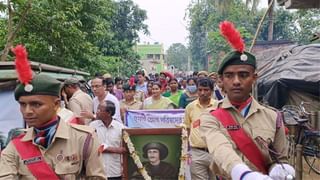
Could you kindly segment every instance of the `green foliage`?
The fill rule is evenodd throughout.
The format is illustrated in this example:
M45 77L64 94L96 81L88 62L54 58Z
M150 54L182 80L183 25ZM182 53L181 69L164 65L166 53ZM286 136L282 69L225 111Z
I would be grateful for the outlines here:
M0 12L4 12L6 9L6 5L2 2L0 2Z
M196 70L200 70L204 69L208 56L212 57L211 58L211 66L208 70L215 70L217 67L221 58L222 52L226 52L230 50L230 46L226 44L224 38L220 35L219 28L219 23L225 20L229 21L234 22L237 27L241 32L246 41L247 40L252 37L252 30L254 29L253 25L248 21L254 16L249 16L251 12L248 9L242 1L233 1L228 4L228 9L224 9L222 13L220 7L211 2L203 1L203 2L196 4L189 9L191 22L189 27L190 35L190 48L193 65L194 65ZM227 5L222 3L224 8Z
M112 74L121 73L118 75L128 75L136 71L132 69L140 66L137 57L132 48L138 37L138 31L148 32L147 27L143 22L146 18L146 12L138 7L130 0L114 1L110 0L38 0L32 2L32 6L30 11L27 15L26 20L18 34L14 44L21 43L25 44L28 49L30 59L34 61L70 68L87 71L91 73L107 71ZM13 6L16 14L14 23L16 23L20 17L25 1L21 0L13 2ZM6 26L6 18L1 18L0 23L1 27ZM127 65L128 69L118 71L116 67ZM4 47L5 40L0 37L0 48ZM6 34L6 28L1 28L0 34Z
M224 1L220 0L206 0L204 1L199 1L191 5L188 10L188 14L190 19L189 28L190 37L189 35L190 52L192 59L192 64L195 70L204 69L207 57L211 57L210 67L209 70L214 71L217 67L225 52L232 50L226 42L224 38L220 35L219 28L219 23L225 20L233 22L241 33L246 43L247 51L251 43L259 22L266 10L266 9L257 10L256 7L260 0L250 0L246 1L238 0L228 0ZM303 44L308 44L312 34L318 26L320 27L320 9L313 9L294 11L285 10L282 7L274 10L274 25L273 40L289 40ZM268 32L268 25L269 21L265 20L257 40L267 40ZM251 3L251 7L247 6Z
M289 40L297 42L301 44L309 44L310 39L317 27L320 27L320 10L314 9L305 10L291 11L286 10L282 8L278 8L274 13L274 40ZM259 40L267 40L268 32L268 22L264 22L259 38ZM258 19L256 19L254 23L258 23Z
M205 65L205 63L207 59L207 30L206 23L211 9L206 5L209 5L205 2L203 2L202 1L198 3L193 5L189 10L189 17L191 20L189 27L189 32L190 48L192 61L191 63L194 68L194 70L202 70Z
M183 71L185 71L187 70L188 58L188 50L183 44L179 43L175 43L171 45L167 51L167 62L169 65L173 65Z
M299 28L298 35L295 36L297 41L302 44L309 44L312 36L315 31L320 28L320 9L312 9L308 10L300 10L295 13L293 19L297 20L295 22L295 23L298 28Z
M6 20L4 19L0 19L0 49L3 49L6 42L6 39L5 38L7 34L7 32L6 25L7 27Z

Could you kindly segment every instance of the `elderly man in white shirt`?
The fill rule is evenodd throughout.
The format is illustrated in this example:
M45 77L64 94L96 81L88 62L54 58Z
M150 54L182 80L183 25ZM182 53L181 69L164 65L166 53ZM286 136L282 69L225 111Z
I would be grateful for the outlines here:
M91 87L95 96L93 100L93 107L94 115L92 112L84 111L81 112L81 116L84 117L93 119L97 119L96 115L98 107L98 105L106 100L108 100L114 103L115 105L115 113L113 117L115 119L120 122L122 122L120 112L120 103L118 99L113 95L107 91L106 90L106 86L105 81L103 77L95 77L91 82Z
M122 129L126 127L121 123L117 121L112 118L115 112L115 106L113 102L107 100L100 103L98 107L96 116L97 120L91 122L90 125L91 127L95 128L101 145L100 144L99 152L103 154L104 164L105 171L109 180L122 180L121 173L122 175L121 155L127 151L124 147L121 147L122 137Z

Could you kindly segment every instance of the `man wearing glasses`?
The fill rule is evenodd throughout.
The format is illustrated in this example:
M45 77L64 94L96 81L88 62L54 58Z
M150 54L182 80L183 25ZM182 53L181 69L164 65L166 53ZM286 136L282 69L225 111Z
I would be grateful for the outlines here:
M108 100L114 103L116 108L113 118L120 122L122 122L120 114L120 104L117 98L106 90L106 85L105 81L103 77L95 77L91 82L91 87L95 96L95 97L93 100L93 108L94 114L93 114L90 112L84 111L80 114L84 117L95 119L96 119L96 114L98 107L99 104L107 100Z

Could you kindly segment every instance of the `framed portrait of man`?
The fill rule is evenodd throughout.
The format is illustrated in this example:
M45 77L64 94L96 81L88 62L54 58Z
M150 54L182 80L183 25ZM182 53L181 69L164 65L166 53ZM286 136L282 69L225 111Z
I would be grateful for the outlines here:
M154 180L174 180L178 179L180 165L181 147L182 143L181 136L182 128L152 128L148 129L144 128L139 128L137 129L124 129L123 131L127 132L138 156L143 166L150 177ZM142 180L144 179L140 171L128 152L124 157L123 161L124 163L123 174L125 179L134 180ZM123 143L125 147L127 147L126 143Z

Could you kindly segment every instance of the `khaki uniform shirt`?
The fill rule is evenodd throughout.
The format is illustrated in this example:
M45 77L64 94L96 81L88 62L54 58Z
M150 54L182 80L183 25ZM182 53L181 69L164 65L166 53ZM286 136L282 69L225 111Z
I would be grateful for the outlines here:
M144 107L143 106L142 102L138 101L135 98L133 102L129 103L126 102L124 98L123 100L120 101L121 117L124 122L126 122L125 117L126 110L140 110Z
M278 159L282 162L287 162L286 151L286 141L284 127L282 123L282 118L280 118L274 110L263 106L253 99L252 103L247 116L244 118L237 109L234 108L226 96L222 101L219 102L219 107L226 109L234 118L249 136L253 139L257 146L261 151L266 161L267 165L271 166L274 163L271 158L267 147L271 143L279 154ZM214 160L211 168L216 172L214 173L230 178L232 168L237 164L244 163L250 167L253 171L258 171L256 167L244 157L242 153L237 148L235 144L231 139L227 131L217 119L209 113L206 113L201 116L200 130L201 136L205 141L208 147L209 152L211 153ZM266 144L264 144L256 140L257 137L261 137Z
M87 94L81 90L80 89L76 91L69 100L69 102L67 106L69 110L70 109L73 112L76 117L80 117L80 112L83 111L93 112L93 101L91 97ZM85 119L85 124L88 125L91 120L92 119Z
M72 180L79 179L82 168L85 166L86 169L85 174L85 179L106 179L103 165L102 156L98 155L99 142L93 128L84 126L67 124L64 120L60 120L57 130L52 142L47 149L43 149L38 146L44 159L60 178L61 179L65 179ZM19 155L13 143L11 141L3 151L0 160L0 179L3 180L7 179L10 180L14 179L25 180L33 180L35 178L28 169ZM83 146L88 133L93 134L88 150L88 155L84 165L83 158ZM24 137L20 140L25 141L32 141L35 135L33 128L28 128Z
M134 96L135 100L142 102L145 100L145 95L144 91L137 90L135 95Z
M121 109L136 110L141 110L142 108L142 104L143 106L142 102L135 100L133 102L129 103L126 102L124 98L122 101L121 99L120 105Z
M65 120L65 122L69 122L75 118L74 113L68 109L67 109L63 107L64 108L59 108L57 114L61 119Z
M153 97L150 97L144 100L143 105L143 109L149 110L162 109L173 109L175 108L174 104L169 98L161 96L159 100L154 100Z
M190 129L189 142L191 147L200 148L204 148L207 146L206 145L202 138L201 140L199 129L200 125L200 115L204 112L209 111L213 109L217 106L217 101L212 99L211 100L208 106L205 107L200 104L199 99L196 99L196 100L192 102L188 105L187 106L185 110L185 117L184 122L188 129Z

